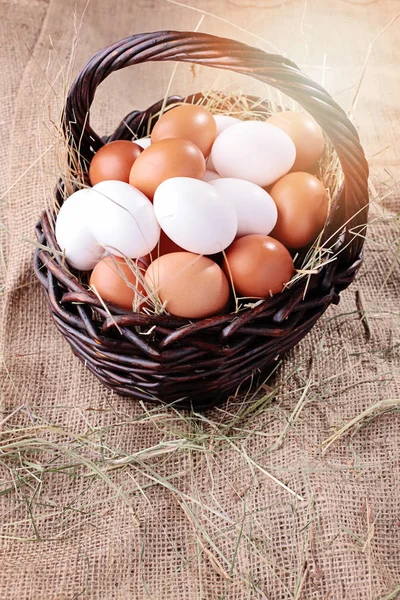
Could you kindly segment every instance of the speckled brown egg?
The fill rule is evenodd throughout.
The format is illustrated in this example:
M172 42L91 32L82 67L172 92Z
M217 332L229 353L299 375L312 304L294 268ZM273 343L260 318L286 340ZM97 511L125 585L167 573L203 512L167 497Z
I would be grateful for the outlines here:
M107 180L116 180L128 183L131 167L142 152L142 148L133 142L122 140L118 140L106 144L96 152L91 161L89 171L89 175L90 181L93 186L100 182Z
M229 300L230 290L227 278L220 267L214 262L206 257L187 252L178 252L164 255L155 260L146 271L145 279L149 288L157 294L159 299L165 306L167 311L173 315L190 319L196 319L208 317L219 313L225 309Z
M269 236L253 234L237 239L226 251L226 257L223 267L228 279L232 281L237 296L252 298L266 298L282 291L285 284L289 282L295 272L292 258L289 252L281 243Z
M165 180L176 177L187 177L202 180L205 172L205 159L198 147L191 142L185 139L174 138L172 139L165 139L152 144L146 149L141 154L132 166L129 177L129 183L144 193L148 198L152 200L156 189Z
M90 286L95 289L102 299L126 310L139 310L141 305L145 302L146 293L142 283L146 267L141 261L133 261L129 265L124 258L114 256L105 256L95 267L92 272L90 279Z
M322 182L314 176L305 172L288 173L275 183L270 192L278 211L277 222L270 235L289 248L297 249L312 243L324 226L328 210L328 194Z
M282 111L269 118L267 122L278 127L287 133L294 143L296 148L296 159L291 171L299 171L308 170L316 162L321 158L324 148L324 136L321 128L310 114L293 111Z
M201 106L189 104L183 104L164 113L154 126L151 136L152 143L168 138L183 138L188 140L195 144L201 151L206 158L209 154L217 133L217 126L214 118L208 110Z

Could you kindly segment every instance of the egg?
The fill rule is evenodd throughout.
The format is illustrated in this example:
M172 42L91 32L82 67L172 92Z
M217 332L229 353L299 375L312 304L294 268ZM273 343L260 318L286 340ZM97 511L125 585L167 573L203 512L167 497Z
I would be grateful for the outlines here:
M205 172L205 159L199 148L190 141L183 139L176 138L162 140L154 143L142 152L140 156L134 163L130 172L129 183L144 193L149 199L153 199L154 193L157 188L163 181L175 177L189 177L197 179L203 179Z
M130 258L137 258L145 255L152 251L159 241L160 229L151 203L144 194L127 183L119 181L104 181L95 185L91 191L93 205L95 209L91 215L90 230L96 240L113 254Z
M109 180L119 180L129 183L129 175L132 165L141 153L142 149L135 143L123 140L118 140L106 144L96 152L91 161L89 171L89 176L92 186L102 181Z
M224 262L224 270L228 277L232 279L235 291L238 296L253 298L266 298L282 291L285 284L289 282L295 272L292 258L288 250L278 241L269 236L254 234L237 239L226 251L226 258Z
M76 269L84 271L91 270L101 258L104 254L104 248L98 244L91 232L89 226L91 219L93 206L91 202L91 190L86 188L75 192L65 201L61 207L57 217L55 231L56 239L60 249L64 252L67 262Z
M229 246L237 234L237 221L236 212L233 206L225 197L221 197L215 188L208 183L194 179L182 177L165 180L157 189L154 196L154 212L161 227L168 237L187 251L204 255L217 253Z
M225 309L229 300L230 290L228 280L220 267L214 262L208 258L187 252L180 252L164 255L154 261L146 271L145 278L149 289L153 290L170 314L190 319L205 318L217 314Z
M213 115L216 125L216 137L221 134L224 130L232 126L241 122L240 119L234 117L229 115L223 115L217 114L219 115Z
M146 149L147 148L151 145L151 141L150 137L144 137L146 138L141 138L133 140L135 144L136 144L142 148L142 149Z
M181 252L185 250L178 245L167 236L163 230L161 230L160 239L158 244L152 253L153 257L156 256L156 257L176 252Z
M278 211L277 224L270 234L289 248L297 249L312 243L322 229L327 216L329 203L327 192L322 182L312 175L305 172L294 172L288 174L275 183L270 192Z
M164 113L156 123L151 134L151 141L152 143L169 138L181 138L189 140L199 148L206 158L209 154L216 135L217 126L211 113L202 106L190 104L183 104Z
M269 185L290 171L294 163L296 155L295 145L289 136L278 127L264 122L246 121L234 125L224 130L216 139L213 145L211 155L215 169L223 177L234 177L250 181L262 187Z
M203 180L206 182L210 182L217 179L220 179L220 177L216 172L208 170L206 170L205 173Z
M133 262L129 264L122 258L115 256L106 256L97 264L92 272L90 279L90 285L104 301L109 302L124 309L137 311L143 303L145 303L146 293L143 284L145 272L145 265L139 262Z
M303 171L308 169L321 158L324 148L324 136L321 128L310 114L293 111L282 111L269 118L267 122L278 127L288 134L294 143L296 148L296 159L292 169L294 171Z
M237 236L239 237L251 234L269 234L275 226L277 219L277 209L274 202L269 194L261 187L248 181L234 178L220 178L209 182L216 189L220 196L226 198L235 208L237 219Z
M223 131L229 127L238 123L240 123L240 120L234 117L227 115L213 115L216 125L216 138ZM215 171L211 155L207 159L207 169L210 171Z

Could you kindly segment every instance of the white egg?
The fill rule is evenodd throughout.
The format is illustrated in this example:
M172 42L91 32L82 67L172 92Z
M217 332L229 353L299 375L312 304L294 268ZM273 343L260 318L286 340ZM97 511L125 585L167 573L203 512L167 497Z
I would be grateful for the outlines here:
M206 182L210 182L217 179L220 179L220 176L216 172L208 170L206 170L205 173L203 180Z
M217 136L221 134L224 130L232 126L241 122L240 120L234 117L227 115L214 115L214 119L216 123L217 127Z
M150 137L144 137L146 138L135 139L131 140L145 150L147 148L151 145L151 141Z
M296 151L294 143L284 131L273 125L264 122L250 121L245 121L228 128L217 137L213 145L211 154L215 170L223 177L235 177L247 180L261 186L268 186L284 175L289 172L294 163L296 156Z
M231 126L241 122L240 120L234 117L227 115L214 115L214 119L216 123L217 129L216 137L226 129ZM211 171L215 171L211 155L207 159L207 169Z
M191 178L179 177L166 180L159 185L154 196L154 211L161 227L169 238L181 247L190 252L205 255L217 253L229 246L235 238L237 230L237 219L235 209L229 201L219 195L215 188L208 183Z
M220 178L209 182L216 189L220 196L225 198L232 203L235 209L238 223L237 236L243 236L253 234L262 234L266 235L270 233L276 224L278 214L276 206L271 196L264 189L257 185L248 181L235 178Z
M91 218L90 229L95 239L112 253L119 256L125 256L129 258L137 258L147 254L152 251L159 241L160 229L151 203L143 193L127 183L120 181L109 180L98 183L92 189L92 201L95 209Z
M89 226L93 206L91 202L91 189L82 189L72 194L62 205L58 214L56 222L55 233L59 247L63 251L68 262L72 267L83 271L92 270L104 254L104 248L99 245L90 231Z

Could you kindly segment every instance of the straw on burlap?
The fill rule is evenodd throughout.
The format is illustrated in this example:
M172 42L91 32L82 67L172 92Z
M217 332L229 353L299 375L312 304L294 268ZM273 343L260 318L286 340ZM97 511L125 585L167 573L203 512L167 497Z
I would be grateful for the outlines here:
M399 413L381 415L335 443L324 456L320 445L337 428L381 400L399 398L400 384L400 278L395 245L400 236L393 220L371 224L365 264L355 283L343 294L340 306L331 308L304 341L287 356L271 385L282 384L276 399L255 419L245 418L230 433L231 443L222 440L213 426L199 425L197 430L163 408L150 420L140 405L107 392L77 360L54 327L31 265L33 228L44 202L43 174L49 191L56 174L43 173L38 162L1 203L1 239L7 264L6 293L1 292L0 353L3 394L0 421L18 407L25 406L2 425L2 440L18 442L18 434L6 432L16 426L30 427L20 461L0 453L2 489L7 492L0 496L0 598L64 600L75 598L180 600L230 598L379 600L392 593L400 583L400 520ZM342 2L273 3L257 0L244 10L239 3L203 1L194 4L237 22L286 50L317 80L326 53L325 84L347 108L371 40L395 15L396 3L388 0L367 8ZM45 68L52 39L62 63L70 51L74 1L19 1L1 4L2 94L1 140L2 186L5 190L38 157L37 118L46 84L37 62ZM400 176L396 123L398 116L398 83L394 82L396 26L381 37L371 57L355 117L367 153L371 158L373 179L382 192L395 182L383 169L385 165L394 179ZM160 1L100 1L92 2L87 11L76 58L77 69L97 49L134 31L196 27L200 15ZM153 64L122 72L106 83L96 99L94 121L98 131L108 131L135 105L143 108L163 95L173 66ZM103 468L102 460L132 455L171 439L172 453L135 457L124 471L109 471L107 480L92 475L96 464ZM183 93L200 89L201 76L179 69L172 92ZM259 43L246 35L207 17L201 30ZM355 290L361 290L371 329L369 342L355 305ZM279 446L271 449L298 403L301 410ZM267 471L305 499L303 503L268 477ZM398 209L397 189L383 203L392 213ZM47 77L52 82L59 68L53 52ZM216 411L207 417L221 423L233 417ZM81 466L51 473L50 463ZM196 446L189 452L183 437L185 428ZM28 443L46 445L45 451L26 451ZM230 403L228 410L235 415L241 407Z

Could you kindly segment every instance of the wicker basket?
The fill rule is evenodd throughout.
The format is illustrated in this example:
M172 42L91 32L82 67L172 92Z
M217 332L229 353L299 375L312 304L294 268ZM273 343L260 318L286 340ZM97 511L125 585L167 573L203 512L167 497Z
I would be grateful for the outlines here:
M38 248L34 259L35 273L43 286L56 326L69 342L74 352L104 384L119 394L146 400L159 400L184 406L190 404L199 408L215 403L235 392L243 382L257 381L275 364L276 359L302 339L331 303L339 303L339 293L351 283L362 261L363 234L368 210L368 166L356 131L342 110L324 89L304 75L295 64L279 55L273 55L235 41L199 33L167 31L133 35L102 50L90 59L73 84L67 99L62 122L70 137L71 148L79 147L82 170L86 172L93 153L107 141L132 138L132 130L140 137L145 134L149 120L160 110L161 102L142 112L131 112L111 136L101 139L90 126L88 116L97 86L111 73L124 67L148 61L180 61L200 64L246 74L277 88L303 106L323 128L339 158L344 176L344 183L334 200L325 235L333 236L338 258L309 278L302 279L282 293L238 314L227 314L193 322L172 316L151 316L129 312L109 305L110 316L96 297L65 266L59 254L52 253L53 249L59 250L53 231L55 215L44 211L37 225ZM58 202L63 202L59 181L56 192ZM151 329L151 335L142 335Z

